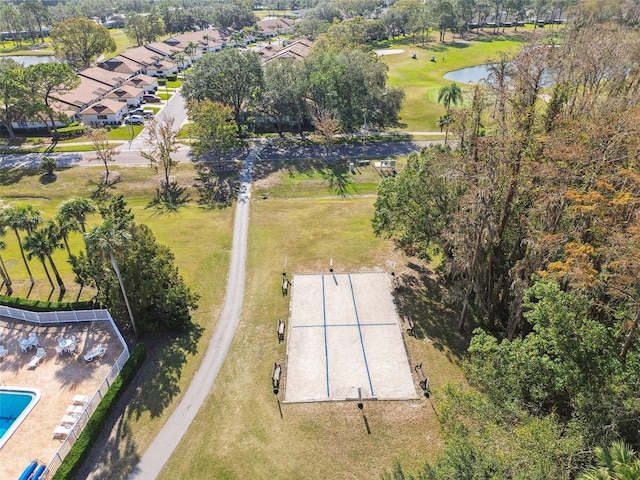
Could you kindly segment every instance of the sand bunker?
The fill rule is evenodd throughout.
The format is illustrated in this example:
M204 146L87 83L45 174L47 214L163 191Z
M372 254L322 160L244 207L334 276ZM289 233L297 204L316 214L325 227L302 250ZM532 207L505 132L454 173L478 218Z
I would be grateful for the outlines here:
M383 50L376 50L375 53L380 56L391 55L400 54L405 52L405 50L399 49L385 49Z

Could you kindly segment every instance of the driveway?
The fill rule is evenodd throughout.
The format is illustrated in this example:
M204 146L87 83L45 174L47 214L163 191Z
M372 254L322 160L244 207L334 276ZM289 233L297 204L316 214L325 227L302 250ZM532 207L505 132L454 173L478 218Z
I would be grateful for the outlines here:
M178 88L169 99L156 116L157 121L159 122L166 117L174 117L174 128L179 128L186 122L187 118L186 106L184 98L181 94L180 90ZM146 128L144 128L140 134L129 144L128 142L117 148L123 153L129 151L138 152L147 148L147 146L144 140ZM146 159L144 163L148 163Z

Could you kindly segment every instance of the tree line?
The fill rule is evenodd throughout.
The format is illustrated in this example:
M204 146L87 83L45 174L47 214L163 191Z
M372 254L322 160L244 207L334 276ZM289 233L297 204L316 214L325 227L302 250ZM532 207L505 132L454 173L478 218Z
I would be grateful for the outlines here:
M183 94L189 102L201 102L207 100L229 107L239 130L244 126L260 122L272 124L277 132L292 131L302 133L304 128L312 124L318 126L322 117L329 118L344 132L354 132L364 125L382 127L396 124L403 96L402 90L386 85L387 67L376 55L365 49L354 48L349 50L317 47L303 60L283 59L267 63L263 70L257 53L226 49L219 53L203 57L186 77L183 87Z
M474 28L479 30L487 25L495 33L506 28L506 21L515 28L522 22L544 23L562 21L572 10L579 0L429 0L422 2L415 0L384 1L380 0L273 0L262 2L236 0L211 3L200 0L164 0L160 2L125 0L114 3L99 2L95 0L83 0L76 2L59 2L49 6L32 1L21 2L17 5L6 4L0 8L0 31L5 32L2 41L11 39L18 46L28 37L33 42L44 42L51 26L76 18L97 19L102 23L115 14L124 16L127 35L139 45L155 41L166 33L172 34L205 29L213 26L241 31L245 29L251 30L257 19L253 9L308 10L297 26L298 35L312 39L325 32L337 21L360 19L359 28L364 28L368 41L399 35L411 35L414 42L418 38L424 45L432 31L439 31L441 41L447 31L462 36ZM640 18L640 9L632 2L582 0L580 11L597 16L602 20L623 22L628 25L637 25Z
M395 177L382 180L375 205L374 232L391 238L406 252L424 258L442 258L438 274L448 289L448 300L459 307L458 330L464 334L474 324L464 370L477 393L450 387L444 391L440 412L446 443L443 456L420 472L417 478L575 478L590 462L596 445L607 448L618 440L638 450L640 346L636 335L640 319L640 287L637 264L640 226L640 176L638 172L640 68L637 55L638 37L634 29L616 22L602 23L587 3L575 22L563 30L560 46L545 42L528 45L515 58L499 57L490 67L489 82L469 88L462 108L450 108L451 128L457 139L453 146L430 148L409 156L406 167Z
M11 138L15 138L12 122L38 120L43 123L54 139L57 137L57 122L68 122L68 116L56 108L55 104L57 96L74 89L79 85L80 79L69 65L58 63L44 63L25 67L11 59L0 58L0 121L8 132Z

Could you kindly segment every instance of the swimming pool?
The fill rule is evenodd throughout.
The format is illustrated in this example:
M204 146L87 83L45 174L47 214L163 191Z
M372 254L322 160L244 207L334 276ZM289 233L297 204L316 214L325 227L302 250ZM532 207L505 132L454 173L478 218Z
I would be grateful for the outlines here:
M40 391L36 389L17 387L0 387L0 449L4 445L20 424L24 420L40 398Z

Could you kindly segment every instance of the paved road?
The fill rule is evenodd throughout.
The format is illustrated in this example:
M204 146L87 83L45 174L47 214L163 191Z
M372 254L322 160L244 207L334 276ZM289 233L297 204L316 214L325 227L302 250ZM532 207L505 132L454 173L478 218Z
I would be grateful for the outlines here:
M407 154L429 144L442 143L442 141L405 141L401 142L391 142L371 143L364 146L360 144L334 146L331 153L331 158L383 158L389 156ZM326 152L322 146L306 146L304 147L270 147L260 154L259 160L265 161L276 160L293 160L319 158L326 158ZM0 154L0 168L22 167L37 168L40 164L43 154ZM86 165L101 166L99 162L91 160L94 154L87 152L83 153L67 153L49 154L56 159L58 167L64 168L76 165ZM113 166L142 166L150 163L140 155L138 150L128 150L128 142L116 157ZM194 162L189 147L182 145L172 157L177 161L183 163Z
M201 406L208 396L227 354L238 324L243 300L247 243L252 168L260 148L251 151L240 175L241 183L237 208L235 214L231 260L224 304L220 319L201 364L183 398L129 476L127 480L152 480L156 478L186 432Z
M184 98L181 94L180 90L173 92L170 98L160 111L156 117L157 121L161 122L164 117L174 117L174 128L179 128L186 122L187 118L186 106ZM122 152L118 157L118 159L126 152L138 152L147 148L144 140L146 128L135 138L131 144L128 142L117 148Z

